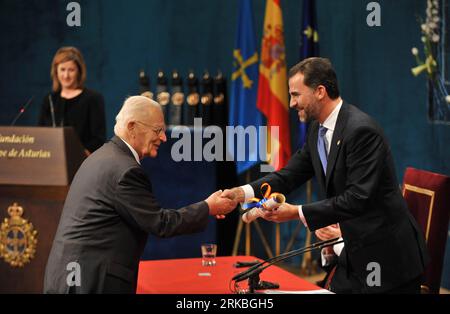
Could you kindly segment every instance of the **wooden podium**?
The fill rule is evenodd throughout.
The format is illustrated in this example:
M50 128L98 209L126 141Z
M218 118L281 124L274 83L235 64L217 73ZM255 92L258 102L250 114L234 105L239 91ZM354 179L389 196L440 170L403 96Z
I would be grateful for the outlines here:
M66 196L72 179L85 157L84 150L77 136L72 128L22 127L0 127L0 272L0 293L42 293L45 268ZM35 248L32 247L33 241L28 237L32 232L26 227L13 224L22 221L17 214L23 210L21 218L32 224L33 228L36 232L36 240ZM23 253L29 253L35 250L34 256L20 266ZM18 206L11 206L16 202Z

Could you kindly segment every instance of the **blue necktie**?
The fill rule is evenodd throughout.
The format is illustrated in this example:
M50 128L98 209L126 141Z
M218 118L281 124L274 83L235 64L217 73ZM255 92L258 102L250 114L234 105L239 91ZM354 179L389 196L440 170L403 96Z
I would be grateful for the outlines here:
M327 131L327 127L321 126L319 128L318 137L318 141L317 143L319 156L321 161L324 172L325 176L326 175L327 163L327 154L326 145L327 141L325 135Z

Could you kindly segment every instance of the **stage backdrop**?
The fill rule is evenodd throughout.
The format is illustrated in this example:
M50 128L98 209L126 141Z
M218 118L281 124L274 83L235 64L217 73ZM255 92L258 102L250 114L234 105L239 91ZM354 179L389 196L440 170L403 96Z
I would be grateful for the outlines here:
M108 132L111 136L115 116L125 97L138 91L138 71L143 68L151 75L153 89L157 70L169 71L176 69L185 77L189 69L199 73L206 69L221 69L229 79L230 75L238 6L237 1L185 0L170 1L162 0L121 0L77 1L81 6L81 27L68 27L66 5L71 1L37 0L1 0L0 5L0 74L0 124L10 124L21 105L34 95L35 99L30 108L17 123L21 125L32 125L36 123L41 100L50 88L49 69L52 57L59 46L72 45L79 47L85 56L88 69L87 86L99 91L105 96ZM414 78L409 70L416 64L411 52L412 46L421 47L418 16L424 16L426 1L416 0L377 1L381 6L381 27L368 27L366 23L368 1L354 0L317 0L317 13L321 54L332 59L338 73L342 95L345 100L358 106L376 118L385 131L391 144L399 178L402 180L404 169L408 166L450 175L450 126L431 124L427 119L426 89L424 76ZM282 0L288 68L297 62L302 1ZM261 38L265 1L253 1L257 38ZM447 268L450 259L447 252Z

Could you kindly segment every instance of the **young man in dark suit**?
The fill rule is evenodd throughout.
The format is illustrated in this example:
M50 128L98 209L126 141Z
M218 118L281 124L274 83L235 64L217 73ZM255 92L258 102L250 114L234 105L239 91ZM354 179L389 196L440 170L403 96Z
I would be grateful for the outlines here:
M331 284L331 290L337 292L368 293L419 293L420 281L427 259L424 238L408 209L400 192L390 148L381 129L372 118L355 107L344 102L340 97L336 74L329 60L322 58L308 58L293 67L289 74L290 107L296 109L301 121L311 121L306 142L302 149L296 152L285 167L245 186L224 191L223 195L242 202L254 196L260 197L260 185L265 182L269 183L275 192L288 193L315 176L318 182L323 200L309 204L300 205L284 204L276 210L266 212L264 219L277 222L299 219L312 231L335 223L339 223L346 248L341 255L336 270L345 281L345 284Z
M45 274L44 293L135 293L137 281L139 261L149 233L162 237L168 237L202 231L207 227L208 215L221 216L230 212L237 206L235 201L220 197L221 190L216 192L203 201L175 210L161 208L153 194L151 183L140 166L140 160L147 156L153 158L157 156L159 146L166 141L164 118L162 110L158 103L143 96L134 96L127 99L116 118L115 136L85 160L76 174L69 190L47 265ZM70 277L73 265L78 265L78 280Z

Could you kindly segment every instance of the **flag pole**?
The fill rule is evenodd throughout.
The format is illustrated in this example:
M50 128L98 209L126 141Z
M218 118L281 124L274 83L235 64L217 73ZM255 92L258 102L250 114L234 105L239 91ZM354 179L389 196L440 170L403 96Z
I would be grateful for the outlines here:
M243 227L243 223L242 219L239 218L238 226L237 229L234 242L232 253L232 256L236 256L238 251L239 244L242 232Z
M240 240L242 235L243 225L243 220L239 219L237 230L235 236L235 238L232 253L233 256L236 256L238 252ZM245 245L245 253L246 255L250 255L250 251L251 243L250 245L251 235L250 224L246 224L245 229L246 234ZM246 184L250 182L250 170L246 170L245 177L245 182Z
M314 266L315 263L313 261L311 252L306 252L304 255L300 271L302 275L311 275L317 272ZM312 201L312 182L310 179L307 183L307 203L311 203ZM309 246L311 244L312 234L307 228L306 233L306 235L305 246Z

